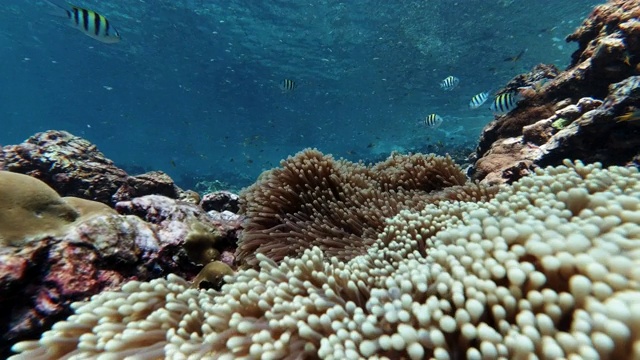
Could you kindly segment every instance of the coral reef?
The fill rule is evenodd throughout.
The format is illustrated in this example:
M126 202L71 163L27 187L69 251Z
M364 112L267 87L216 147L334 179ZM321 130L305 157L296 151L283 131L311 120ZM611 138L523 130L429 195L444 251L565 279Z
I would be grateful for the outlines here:
M296 256L315 245L321 248L327 257L335 256L344 262L362 253L375 241L377 234L383 229L385 219L393 216L403 209L416 209L443 197L457 196L451 193L439 194L441 190L466 184L466 177L450 158L419 154L411 155L394 154L384 161L372 166L342 160L338 161L315 150L307 149L282 162L280 167L263 173L258 181L240 194L241 213L247 216L247 221L238 243L237 257L239 262L248 266L257 266L256 254L263 254L279 263L286 256ZM476 194L477 200L488 199L495 192L475 185L460 188L456 187L457 192L469 198Z
M101 202L112 206L116 202L148 194L159 194L174 198L178 197L182 191L173 182L167 175L161 172L155 172L134 176L129 176L101 153L96 146L86 140L64 131L57 131L52 130L36 134L21 144L4 146L1 150L0 158L4 160L3 165L0 169L25 174L42 180L63 196L72 196Z
M220 284L222 274L228 274L233 264L236 239L241 226L238 217L212 216L196 205L185 203L159 195L151 195L116 204L116 208L131 215L120 215L113 209L102 203L74 197L61 197L44 182L26 175L0 170L0 281L0 357L6 357L10 345L20 340L36 337L55 322L69 315L72 303L108 289L116 289L127 280L147 280L173 273L190 279L194 277L206 262L218 260L225 262L227 267L213 268L219 272L203 272L200 279L217 288ZM200 259L194 260L189 258L188 240L198 236L209 240L207 248L196 254ZM207 253L211 253L205 263L201 258Z
M308 248L298 257L289 257L278 264L261 253L257 253L258 269L241 270L227 277L220 291L196 289L175 274L148 282L129 282L119 291L109 291L93 297L90 301L74 305L75 314L54 326L37 341L21 342L13 347L19 354L12 359L56 359L64 356L122 358L129 355L146 358L230 359L234 358L407 359L585 358L628 359L640 357L640 271L640 175L637 170L621 167L602 169L600 165L565 162L562 166L535 169L534 173L502 188L493 200L468 202L444 200L417 210L404 210L386 220L375 241L361 253L346 261L327 256L319 247ZM311 187L323 182L308 171L308 177L298 181ZM334 167L321 167L335 179L339 176ZM313 161L335 165L317 155Z
M531 73L517 77L508 84L504 91L520 91L524 98L513 111L497 118L485 127L475 154L477 160L472 170L472 178L491 184L511 182L531 172L535 167L558 164L565 158L580 159L586 162L600 162L606 165L617 165L632 164L640 149L640 127L638 121L616 122L617 117L640 108L640 56L640 19L640 4L636 1L615 0L595 8L589 17L567 40L577 42L579 46L568 69L560 73L547 66L537 66Z

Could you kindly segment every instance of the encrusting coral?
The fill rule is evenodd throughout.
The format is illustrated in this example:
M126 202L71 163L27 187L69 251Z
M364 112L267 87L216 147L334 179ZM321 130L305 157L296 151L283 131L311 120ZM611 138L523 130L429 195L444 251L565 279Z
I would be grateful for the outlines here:
M17 343L13 348L21 353L13 359L52 359L66 356L122 359L131 354L140 359L295 359L384 359L501 359L630 359L640 357L640 176L637 170L621 167L602 169L599 165L565 162L563 166L544 168L502 189L490 202L440 201L438 205L428 204L421 210L404 210L388 220L372 245L362 254L344 262L335 257L329 258L316 246L296 258L288 257L279 264L262 254L255 255L260 268L243 270L225 278L221 291L193 289L188 282L174 275L147 283L129 282L120 291L97 294L89 302L75 305L75 315L57 324L38 341Z
M400 210L421 208L426 204L442 198L459 196L466 199L489 200L497 189L469 183L460 168L448 157L421 154L407 155L394 154L386 160L373 166L334 159L315 150L307 149L283 161L281 167L263 173L256 183L241 193L240 212L248 217L238 244L237 259L242 263L252 267L257 265L256 254L261 253L278 262L286 256L295 256L314 246L320 247L328 257L335 256L345 261L364 253L367 247L375 241L377 234L384 228L384 220L397 214Z

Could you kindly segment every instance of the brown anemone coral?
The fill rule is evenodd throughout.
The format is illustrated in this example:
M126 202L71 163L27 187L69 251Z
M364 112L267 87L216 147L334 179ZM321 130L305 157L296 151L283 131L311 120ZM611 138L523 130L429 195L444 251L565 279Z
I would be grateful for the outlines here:
M286 258L279 264L258 253L259 269L241 270L228 277L220 292L189 288L189 283L176 276L151 281L127 283L120 292L105 292L76 307L75 315L57 324L38 341L18 343L13 349L23 352L14 359L100 358L173 359L463 359L636 359L640 357L640 174L636 169L613 167L606 170L598 166L566 163L562 166L536 170L535 174L504 188L488 202L464 202L444 200L417 211L405 210L387 220L378 238L364 254L345 262L327 256L316 246L297 258Z
M467 179L458 166L448 157L420 154L406 155L394 154L386 160L373 166L337 160L316 150L307 149L283 161L281 167L263 173L257 183L242 192L240 201L241 211L248 217L238 245L237 259L249 266L257 266L256 254L260 252L278 263L286 256L296 256L316 245L329 257L335 256L342 260L348 260L363 253L375 241L376 235L384 226L384 219L396 215L400 210L420 208L437 196L436 191L464 185ZM488 200L495 191L479 189L477 200ZM479 186L474 185L469 188L460 188L463 195L467 189ZM468 200L472 197L460 195Z

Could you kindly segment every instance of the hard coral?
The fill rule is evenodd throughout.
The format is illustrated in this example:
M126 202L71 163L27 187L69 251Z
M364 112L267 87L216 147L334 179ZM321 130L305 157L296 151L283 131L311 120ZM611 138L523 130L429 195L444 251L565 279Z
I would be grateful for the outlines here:
M214 261L207 264L193 280L193 286L197 288L211 288L219 291L221 287L224 283L224 276L231 275L234 273L230 266L220 261Z
M394 154L388 159L372 167L345 161L338 161L315 150L306 150L280 163L281 167L262 174L258 182L241 193L241 212L247 216L245 227L238 244L237 257L243 263L250 266L257 265L256 254L261 253L278 262L286 256L295 256L314 246L319 246L329 256L336 256L342 260L347 260L364 252L367 247L375 241L376 234L383 228L385 218L393 216L403 209L416 208L424 205L435 195L430 192L465 184L466 177L450 158L419 154L411 155Z
M148 283L130 282L119 292L106 292L75 306L76 314L44 334L39 341L19 343L13 348L22 353L13 359L54 359L62 356L120 358L130 355L143 358L231 359L236 358L404 359L589 358L630 359L640 357L640 271L640 175L636 169L613 167L606 170L597 165L565 162L563 166L547 168L506 187L489 202L442 201L414 211L403 211L385 221L385 226L370 249L346 262L327 257L318 247L306 250L299 258L286 258L279 264L258 253L259 269L239 270L220 291L192 289L189 283L174 275Z
M56 233L77 219L80 215L74 208L67 203L51 188L43 182L30 176L4 171L0 171L0 246L11 245L15 246L23 244L32 236L50 233Z

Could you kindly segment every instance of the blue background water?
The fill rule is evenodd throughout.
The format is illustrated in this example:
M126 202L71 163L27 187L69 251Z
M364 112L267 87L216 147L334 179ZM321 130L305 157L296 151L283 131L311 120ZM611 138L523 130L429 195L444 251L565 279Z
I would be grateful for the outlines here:
M66 130L94 142L104 154L129 171L164 170L181 185L189 188L199 179L219 180L239 187L253 182L261 171L275 166L279 160L306 147L318 147L321 151L354 160L381 158L393 150L408 151L463 152L472 150L483 126L494 118L486 103L482 109L469 110L467 105L472 95L485 90L497 90L516 74L526 72L537 63L552 63L564 69L575 46L563 41L601 0L517 0L365 1L139 0L85 1L74 3L103 13L123 36L119 44L103 44L66 25L65 20L51 15L52 8L41 1L5 0L0 8L1 31L0 86L0 144L15 144L40 131L51 129ZM427 129L421 121L432 111L446 119L439 129ZM438 83L449 74L462 79L454 91L442 92ZM282 93L278 83L285 78L296 80L297 88L292 93ZM518 62L504 61L526 48L526 52Z

